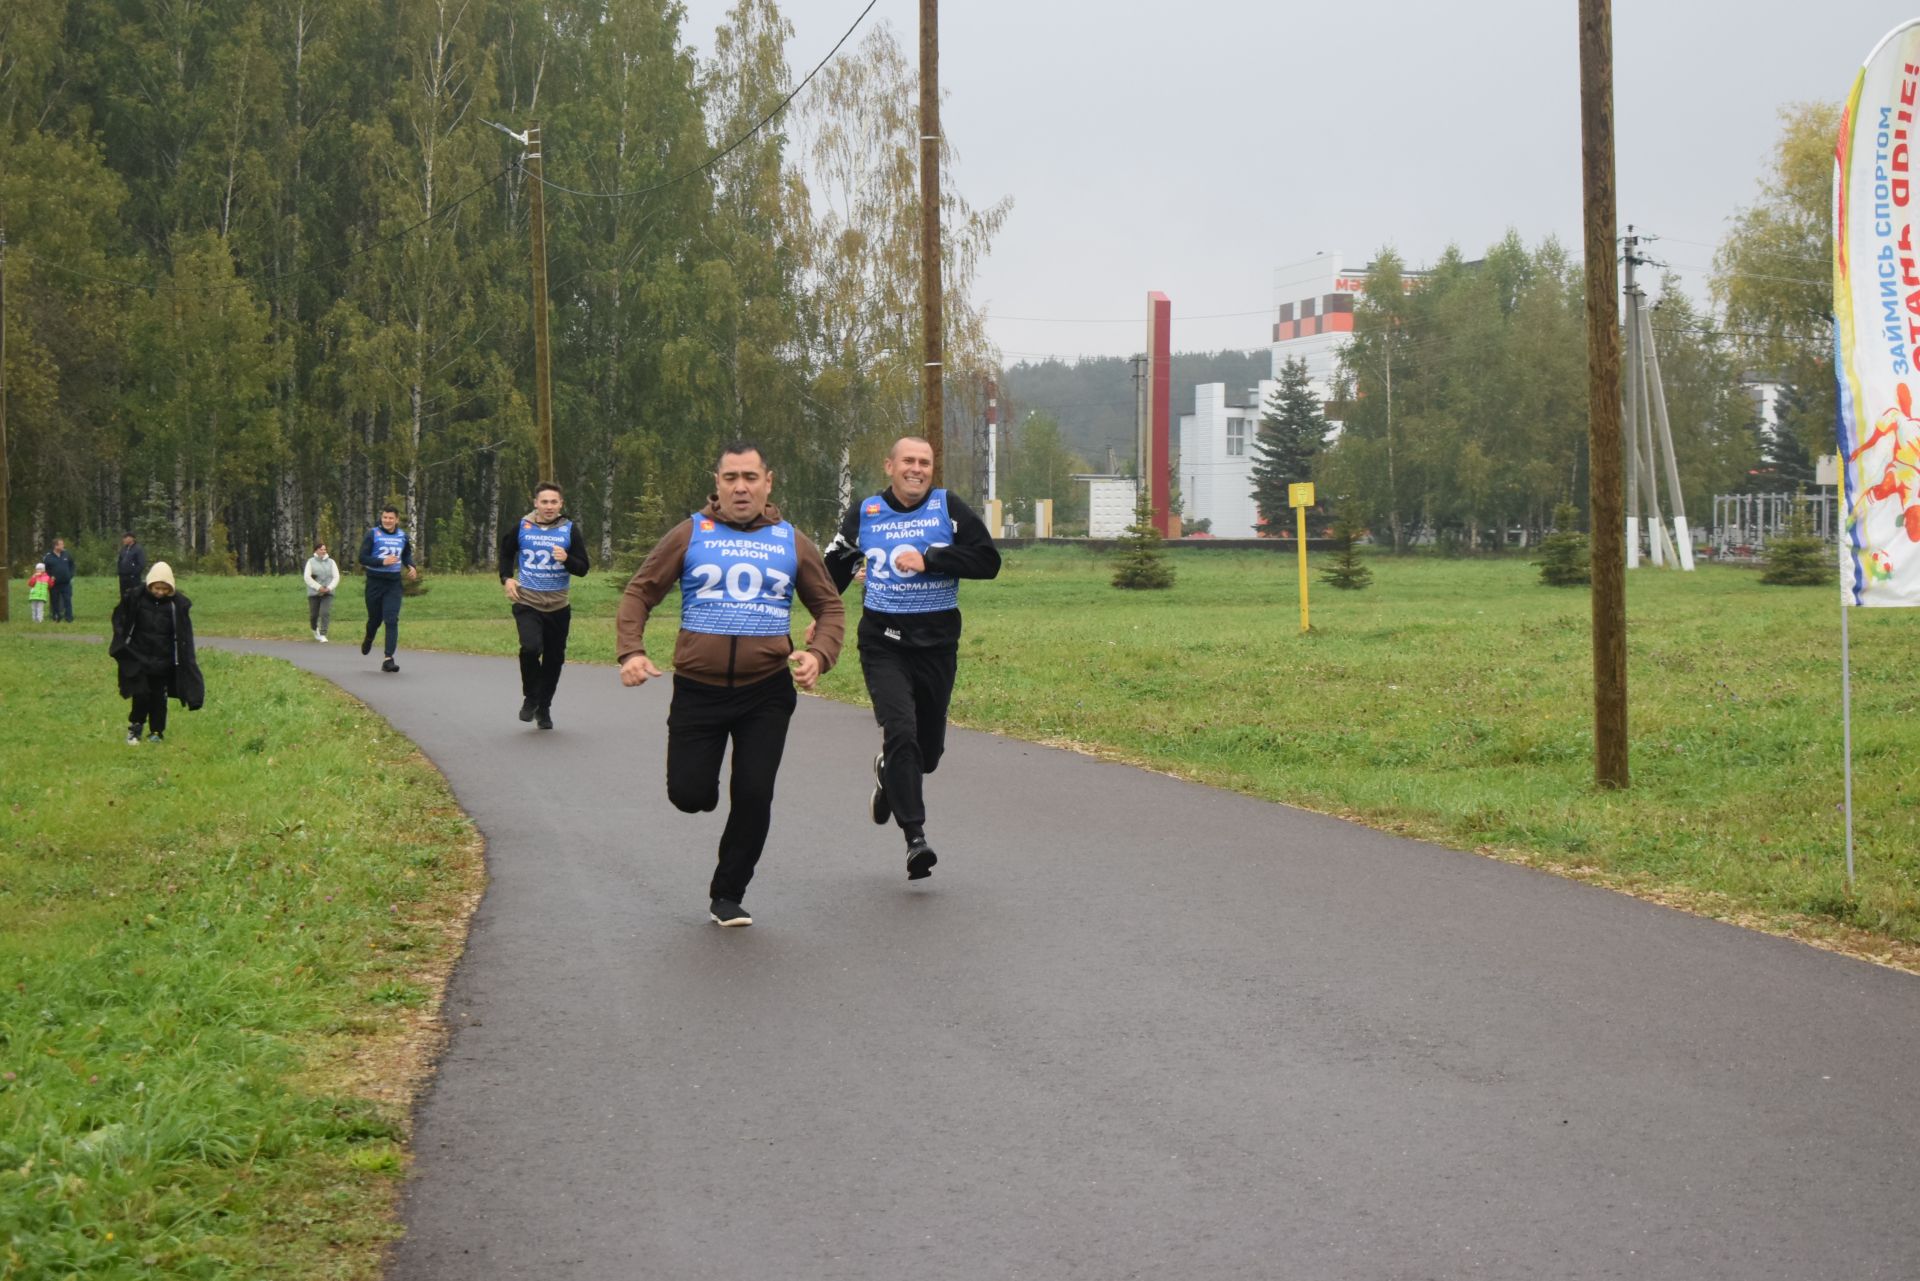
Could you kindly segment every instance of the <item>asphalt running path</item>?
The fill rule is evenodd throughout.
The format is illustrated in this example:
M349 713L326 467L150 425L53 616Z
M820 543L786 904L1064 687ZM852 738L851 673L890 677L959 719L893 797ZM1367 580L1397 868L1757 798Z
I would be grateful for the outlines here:
M293 659L365 701L435 760L486 837L491 881L447 1000L455 1035L420 1114L395 1279L900 1278L1711 1279L1920 1277L1920 983L1911 977L1530 871L1140 771L980 733L958 732L928 792L939 864L932 880L908 886L898 837L864 817L876 731L865 708L801 699L746 930L708 924L704 892L722 817L679 815L663 797L666 685L623 691L611 667L569 667L546 735L517 722L517 669L510 660L405 652L393 677L351 647L215 642Z

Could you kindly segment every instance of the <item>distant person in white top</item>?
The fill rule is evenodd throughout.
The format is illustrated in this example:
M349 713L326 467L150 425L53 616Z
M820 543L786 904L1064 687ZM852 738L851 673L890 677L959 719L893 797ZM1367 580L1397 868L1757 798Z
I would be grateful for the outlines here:
M342 578L338 562L330 558L327 545L322 541L315 544L312 555L306 564L303 573L309 605L309 625L317 642L327 643L332 601Z

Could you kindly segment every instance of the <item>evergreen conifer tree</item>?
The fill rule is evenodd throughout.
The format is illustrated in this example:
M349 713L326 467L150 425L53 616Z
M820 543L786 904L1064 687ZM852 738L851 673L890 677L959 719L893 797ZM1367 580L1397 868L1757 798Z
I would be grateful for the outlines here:
M1341 590L1362 590L1371 584L1372 572L1359 558L1356 551L1356 542L1364 526L1363 512L1357 500L1348 499L1338 505L1333 533L1339 545L1337 559L1324 567L1320 577L1324 583Z
M1764 553L1766 568L1760 581L1772 585L1817 586L1832 583L1837 571L1837 561L1824 540L1813 533L1804 501L1794 502L1785 536L1768 538Z
M604 579L609 586L622 591L643 562L647 554L673 523L656 486L649 480L631 512L626 531L616 542L614 559Z
M1541 566L1541 580L1544 585L1563 586L1585 585L1591 582L1590 549L1587 536L1578 529L1578 512L1572 503L1562 502L1556 506L1553 516L1554 532L1548 535L1541 544L1541 558L1535 563Z
M1264 408L1254 446L1253 495L1263 524L1270 532L1285 529L1290 517L1288 485L1310 481L1314 459L1324 447L1328 430L1321 403L1311 387L1305 361L1290 357L1282 366L1279 383Z
M1112 582L1114 586L1126 589L1154 590L1171 588L1175 577L1174 567L1168 563L1161 545L1162 539L1152 520L1151 499L1143 486L1136 504L1135 520L1119 541L1119 553Z

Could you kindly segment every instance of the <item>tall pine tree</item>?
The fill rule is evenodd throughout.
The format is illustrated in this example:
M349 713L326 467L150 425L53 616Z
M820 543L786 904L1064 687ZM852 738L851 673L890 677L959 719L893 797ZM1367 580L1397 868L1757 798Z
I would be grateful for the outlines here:
M1321 403L1311 386L1305 361L1291 358L1283 364L1278 386L1264 408L1254 447L1253 494L1264 527L1275 531L1287 528L1290 517L1288 485L1311 481L1313 461L1325 445L1328 429Z

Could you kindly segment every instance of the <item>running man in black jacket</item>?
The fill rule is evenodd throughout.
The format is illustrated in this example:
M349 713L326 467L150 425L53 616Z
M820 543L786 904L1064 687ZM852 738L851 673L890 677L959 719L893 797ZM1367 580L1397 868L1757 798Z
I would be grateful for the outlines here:
M559 484L545 480L535 487L532 509L505 531L498 548L498 572L517 627L523 698L518 715L522 722L536 721L540 730L552 730L551 704L565 660L571 620L570 580L587 575L591 563L578 523L563 515L564 497Z
M869 811L876 825L896 821L906 839L908 879L929 877L937 858L925 835L924 775L934 771L942 758L962 621L957 601L959 579L992 579L1000 572L1000 554L982 520L949 490L933 488L934 460L929 441L905 436L894 443L884 464L888 487L850 507L824 556L836 588L841 591L864 569L864 603L857 638L864 676L883 739Z

